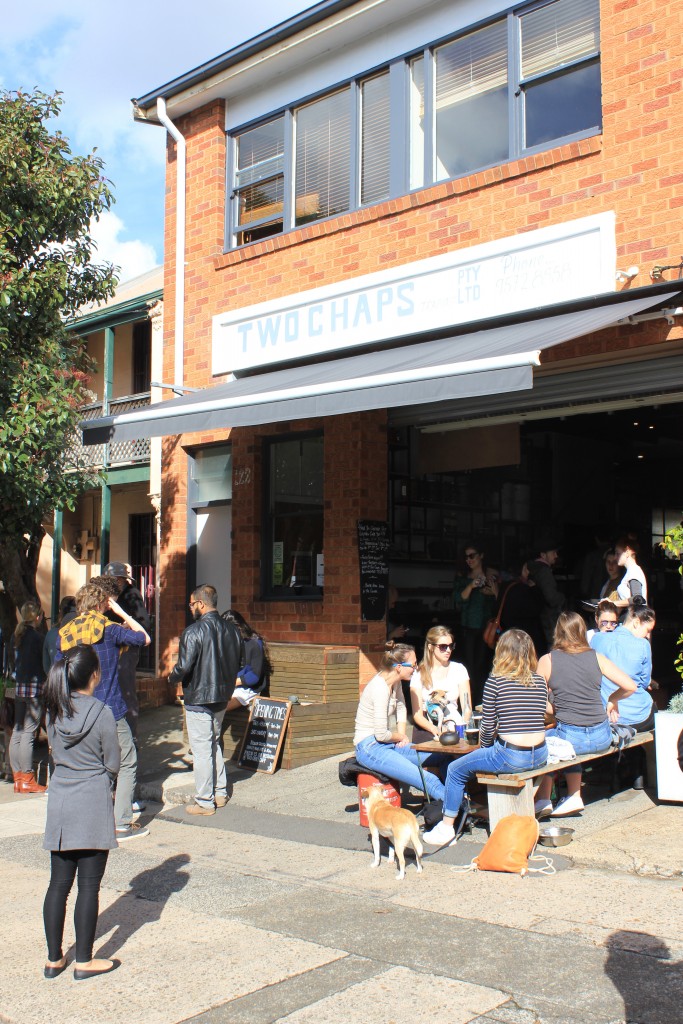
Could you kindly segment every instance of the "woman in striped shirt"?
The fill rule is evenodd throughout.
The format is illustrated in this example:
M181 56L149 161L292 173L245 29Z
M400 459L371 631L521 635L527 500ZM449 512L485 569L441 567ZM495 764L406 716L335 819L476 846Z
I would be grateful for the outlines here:
M477 772L502 773L524 771L543 766L547 761L544 721L548 697L546 681L537 671L537 656L531 637L520 629L510 629L501 636L497 645L491 674L485 683L479 749L450 763L446 780L443 820L423 836L425 843L435 846L449 845L455 838L454 821L460 810L466 784Z

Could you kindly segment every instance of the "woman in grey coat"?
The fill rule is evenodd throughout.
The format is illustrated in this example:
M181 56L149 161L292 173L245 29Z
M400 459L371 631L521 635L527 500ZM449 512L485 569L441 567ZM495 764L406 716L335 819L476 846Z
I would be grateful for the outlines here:
M76 876L78 880L78 893L74 910L76 940L75 979L81 980L111 971L118 965L117 961L92 958L99 905L99 891L110 848L116 848L112 787L120 766L120 752L115 721L111 710L91 695L101 679L99 661L94 648L88 645L80 645L71 649L62 661L51 668L44 690L48 736L55 768L50 780L44 848L51 851L51 877L44 903L44 921L49 957L44 972L45 978L55 978L67 968L62 946L67 900Z

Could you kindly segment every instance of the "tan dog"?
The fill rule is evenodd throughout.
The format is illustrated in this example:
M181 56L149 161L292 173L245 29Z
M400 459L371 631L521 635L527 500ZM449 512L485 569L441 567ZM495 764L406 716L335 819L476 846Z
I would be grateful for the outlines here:
M414 814L406 809L394 807L382 796L382 786L375 785L360 791L361 798L365 799L374 855L373 868L378 867L380 863L380 835L388 839L390 843L389 864L393 863L395 853L398 860L399 868L397 880L405 877L405 860L404 851L407 846L411 846L415 853L418 873L422 871L421 859L423 848L419 835L418 825Z

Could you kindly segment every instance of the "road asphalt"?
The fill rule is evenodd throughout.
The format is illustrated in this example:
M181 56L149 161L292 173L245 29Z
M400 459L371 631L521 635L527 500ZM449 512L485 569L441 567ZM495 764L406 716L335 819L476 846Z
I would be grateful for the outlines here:
M367 830L359 827L356 791L338 785L338 757L276 775L250 774L229 765L231 799L214 817L190 818L184 809L193 792L191 764L183 744L181 709L166 707L141 715L140 787L148 806L140 819L151 832L112 851L103 884L95 955L120 958L122 966L111 975L76 984L70 971L51 981L41 977L45 954L41 910L50 867L41 843L47 797L15 795L10 784L0 781L0 878L5 958L0 976L0 1021L15 1024L224 1024L431 1023L436 1019L483 1024L674 1024L683 1018L683 941L680 925L683 902L683 807L657 803L654 792L626 790L612 795L587 775L585 813L571 820L575 841L560 851L548 850L557 873L524 877L466 870L486 839L486 829L479 824L454 847L426 856L421 875L410 860L402 882L385 859L374 871ZM73 924L67 919L67 955L72 959Z

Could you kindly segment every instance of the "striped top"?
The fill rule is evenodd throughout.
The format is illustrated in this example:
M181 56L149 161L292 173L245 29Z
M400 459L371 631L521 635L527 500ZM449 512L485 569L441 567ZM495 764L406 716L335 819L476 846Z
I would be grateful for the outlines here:
M491 746L497 735L505 734L543 732L547 698L547 688L545 680L542 675L535 673L531 686L525 686L517 681L504 677L489 676L484 687L482 720L480 730L480 746Z

